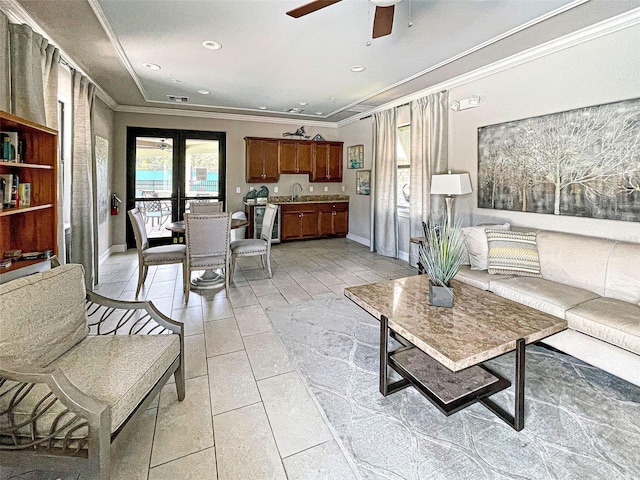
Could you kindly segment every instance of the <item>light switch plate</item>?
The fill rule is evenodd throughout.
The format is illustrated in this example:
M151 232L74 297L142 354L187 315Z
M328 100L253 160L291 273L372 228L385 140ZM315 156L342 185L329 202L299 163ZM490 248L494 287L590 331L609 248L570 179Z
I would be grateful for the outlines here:
M310 186L309 189L310 192L313 192L313 186Z
M241 187L236 187L236 194L240 194L241 192Z
M343 184L342 188L342 192L345 192L345 187Z
M324 189L325 192L329 192L327 191L329 190L327 186L325 186Z
M279 192L279 188L280 187L276 186L274 188L274 193L278 193Z

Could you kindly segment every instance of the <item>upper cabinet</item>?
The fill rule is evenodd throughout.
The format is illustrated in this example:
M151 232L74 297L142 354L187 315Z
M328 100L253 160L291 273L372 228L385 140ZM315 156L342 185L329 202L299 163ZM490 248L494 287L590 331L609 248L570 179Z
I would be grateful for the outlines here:
M246 138L246 181L249 183L276 183L279 178L279 140L274 139Z
M314 146L313 169L310 182L342 182L343 142L315 142Z
M302 142L293 140L280 140L280 173L293 174L308 174L312 173L312 143L307 141Z
M342 182L343 142L319 142L303 140L246 137L246 182L251 183L274 183L278 181L280 174L308 174L311 182Z

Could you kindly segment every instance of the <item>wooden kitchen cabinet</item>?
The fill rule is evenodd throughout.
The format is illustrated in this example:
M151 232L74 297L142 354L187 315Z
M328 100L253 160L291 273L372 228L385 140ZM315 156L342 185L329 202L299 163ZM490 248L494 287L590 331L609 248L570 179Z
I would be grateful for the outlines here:
M343 142L315 142L313 145L313 162L310 182L342 182L343 145Z
M247 183L276 183L279 179L279 140L275 139L245 138L246 144L246 179Z
M308 141L280 140L280 173L293 174L308 174L312 173L312 143Z
M318 211L317 204L307 203L299 204L283 204L281 208L281 240L290 240L297 239L314 238L318 236Z
M318 204L318 236L347 236L349 224L348 215L349 206L348 202L338 202L334 203L330 203Z

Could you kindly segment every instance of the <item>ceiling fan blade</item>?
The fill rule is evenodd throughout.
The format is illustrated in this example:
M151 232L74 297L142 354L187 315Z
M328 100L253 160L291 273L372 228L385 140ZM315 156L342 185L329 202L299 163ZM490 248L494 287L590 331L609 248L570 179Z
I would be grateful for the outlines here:
M394 5L386 7L381 7L377 6L375 12L372 38L378 38L384 36L389 35L392 31L394 12L395 7Z
M315 0L299 7L286 12L286 14L292 17L297 18L308 14L316 11L323 8L339 2L340 0Z

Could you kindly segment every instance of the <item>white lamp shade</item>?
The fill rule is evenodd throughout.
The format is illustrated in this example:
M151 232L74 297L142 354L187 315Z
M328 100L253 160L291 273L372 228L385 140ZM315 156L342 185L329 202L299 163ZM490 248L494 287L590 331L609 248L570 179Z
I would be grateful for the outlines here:
M432 176L431 185L431 194L460 195L471 193L472 191L469 173L454 174L441 174Z

